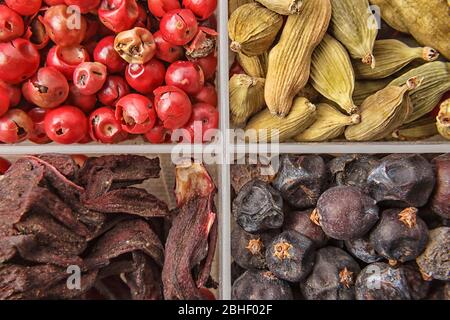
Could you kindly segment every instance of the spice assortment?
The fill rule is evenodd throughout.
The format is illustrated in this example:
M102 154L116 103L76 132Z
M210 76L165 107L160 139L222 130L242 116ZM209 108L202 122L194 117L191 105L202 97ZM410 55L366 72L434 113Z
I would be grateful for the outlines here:
M206 130L218 128L219 116L215 78L218 58L216 52L218 34L215 13L218 0L170 0L158 1L126 0L97 0L25 1L9 0L0 5L1 22L0 31L0 143L14 144L27 140L37 144L46 144L52 142L63 144L86 143L93 141L99 143L118 143L141 136L148 142L155 144L168 143L174 130L184 129L183 137L186 142L206 142ZM193 132L195 122L199 133L194 137Z
M0 299L128 299L141 300L170 299L204 299L209 287L216 285L210 276L218 232L214 203L215 185L206 169L201 164L187 163L175 167L177 207L170 210L167 204L138 185L160 177L160 159L131 155L116 155L86 158L81 166L70 155L44 154L39 156L29 156L18 158L0 178L1 199L0 205ZM79 270L81 287L70 289L72 270ZM185 228L188 224L189 233Z
M284 300L300 299L313 300L370 300L449 299L448 287L450 264L450 230L448 226L449 208L449 196L448 191L450 158L449 154L435 155L404 154L380 155L293 155L285 154L281 156L278 172L271 176L262 175L261 164L236 164L232 166L231 175L232 186L236 195L232 203L233 225L231 248L234 266L232 299L243 300L249 299Z
M419 0L399 1L366 0L318 1L311 0L295 1L229 1L229 35L231 40L230 49L237 54L231 69L230 88L230 102L231 124L245 129L254 142L286 141L309 142L319 142L339 140L356 141L411 141L437 137L448 139L442 115L437 116L445 94L450 91L450 73L448 39L450 19L446 13L448 9L445 1L434 0L428 6ZM295 126L287 133L281 122L295 122L304 114L295 110L295 100L302 97L322 111L313 115L311 121ZM264 84L264 102L258 99L250 104L243 101L254 101L255 90L242 91L237 100L235 91L237 79L242 78L243 74L251 78L246 82ZM399 96L398 88L409 82L409 89ZM268 129L269 134L252 134L254 130ZM249 15L254 12L261 12L261 18ZM317 94L310 94L308 87L312 87ZM412 78L415 84L411 86Z

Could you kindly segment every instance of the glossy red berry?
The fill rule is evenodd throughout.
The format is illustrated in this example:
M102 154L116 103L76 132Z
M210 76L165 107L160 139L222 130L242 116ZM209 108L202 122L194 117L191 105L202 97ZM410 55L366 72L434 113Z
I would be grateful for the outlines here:
M40 50L46 47L50 41L50 39L47 33L46 29L44 25L39 18L41 17L37 15L31 17L28 22L28 26L25 31L23 38L30 41L36 48L36 49Z
M104 64L107 68L109 73L120 73L124 71L127 64L114 49L114 44L115 36L108 36L99 41L97 45L94 50L94 61Z
M17 107L19 104L22 98L21 88L17 87L19 86L10 85L0 80L0 88L6 89L9 94L10 107Z
M72 6L77 6L80 8L80 12L84 14L89 12L95 9L99 6L100 2L100 0L64 0L65 4L69 6L74 5Z
M52 47L48 53L46 61L46 65L57 69L65 76L67 80L72 80L74 72L77 66L85 62L89 62L90 60L89 54L86 48L78 45L78 46L67 47L57 46Z
M39 17L46 29L47 34L54 43L61 46L72 46L79 45L85 38L87 27L86 19L81 15L75 19L74 17L77 13L69 8L65 5L56 5L48 8L43 18Z
M23 141L27 139L30 135L33 129L33 122L29 116L23 110L17 109L11 109L5 114L0 118L0 142L7 143L15 143Z
M157 31L157 32L153 34L157 49L156 54L157 58L166 62L172 63L182 58L184 54L184 50L182 46L178 46L170 43L163 38L161 31Z
M208 18L213 14L216 9L217 5L217 0L183 0L182 4L186 8L190 9L195 15L198 19L203 20L207 19Z
M44 123L46 114L47 114L49 110L36 107L32 109L27 112L28 116L32 119L34 126L32 131L29 137L29 140L37 144L46 144L51 142L51 139L47 135L45 131L45 125Z
M118 76L108 76L106 82L102 88L97 94L98 99L100 103L106 106L115 106L118 100L130 93L130 89L126 81L122 77Z
M92 111L95 107L97 102L97 97L95 94L89 95L85 95L81 94L79 88L72 83L71 83L69 87L70 87L69 92L69 96L67 100L67 104L72 105L77 107L86 113L88 113Z
M11 164L7 159L0 157L0 175L3 175L8 170L11 165Z
M115 115L117 120L120 121L123 130L132 134L144 134L154 127L156 120L156 115L152 101L143 95L135 94L130 94L120 99L117 103Z
M156 125L149 131L144 135L145 137L150 143L155 144L161 144L170 142L171 135L171 131L165 128L162 122L158 118Z
M192 60L192 62L196 63L198 65L202 68L204 74L205 80L214 80L216 76L217 67L218 61L215 52L213 53L212 53L206 57L201 58Z
M215 86L209 83L207 83L202 89L199 93L196 94L193 98L196 103L201 102L212 105L212 106L217 107L218 103L218 97L217 92Z
M140 93L145 94L151 94L153 91L164 83L166 71L163 63L157 59L153 59L143 65L137 64L129 64L126 69L125 74L126 80L131 87Z
M33 45L32 43L24 39L18 38L10 42L0 43L0 79L11 84L17 84L31 77L36 72L39 67L40 59L39 53Z
M5 1L9 8L10 8L19 14L23 16L31 16L37 13L41 7L42 3L42 0L5 0Z
M177 61L170 65L165 76L166 84L170 86L174 86L179 88L189 94L195 94L199 92L203 87L205 81L203 71L200 66L192 62L186 61Z
M122 32L128 30L132 28L136 22L139 15L139 11L138 6L136 0L102 0L98 10L98 15L101 22L109 29L117 33Z
M23 84L22 89L22 93L26 100L42 108L51 109L60 105L67 99L69 92L69 84L63 74L53 67L45 67L39 69L37 73L33 77Z
M199 143L212 141L216 134L217 133L215 129L217 129L219 125L219 113L217 109L213 106L205 103L198 103L193 106L191 119L185 127L188 130L190 142Z
M179 0L148 0L148 7L150 11L154 16L158 18L162 18L164 14L171 10L178 9L180 8L180 4Z
M48 137L53 141L62 144L70 144L79 142L84 138L88 131L88 123L87 118L81 110L73 106L65 105L50 111L46 114L44 123L45 125L45 131Z
M73 78L73 82L78 89L81 94L87 95L91 95L95 94L102 88L106 81L107 75L107 68L103 64L96 62L86 62L77 66L74 73Z
M11 103L10 99L10 95L9 90L5 87L0 86L0 116L2 116L7 112L9 108Z
M177 45L185 45L191 41L194 38L198 31L198 24L196 19L194 15L191 10L185 9L176 9L164 14L160 23L160 28L163 38L170 43Z
M123 141L127 138L128 134L122 130L121 122L116 119L114 110L108 107L102 107L97 109L90 115L89 122L89 127L90 137L95 141L103 143L117 143Z
M24 23L22 17L14 11L8 7L4 5L0 5L0 42L4 42L13 40L23 35L25 30Z
M192 105L188 96L183 90L173 86L165 86L159 88L154 91L155 99L155 107L159 118L163 123L164 127L171 130L182 128L190 119L192 112Z

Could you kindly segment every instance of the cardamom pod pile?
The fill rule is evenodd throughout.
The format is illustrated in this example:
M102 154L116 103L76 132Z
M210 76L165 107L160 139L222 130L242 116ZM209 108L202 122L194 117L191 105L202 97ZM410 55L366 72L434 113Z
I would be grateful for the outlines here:
M230 118L233 126L245 129L247 140L251 142L272 142L276 141L319 142L335 140L362 141L412 141L434 138L450 140L450 113L449 109L450 75L450 17L447 0L406 0L385 1L381 0L245 0L229 0L229 19L228 26L231 51L235 56L230 82Z

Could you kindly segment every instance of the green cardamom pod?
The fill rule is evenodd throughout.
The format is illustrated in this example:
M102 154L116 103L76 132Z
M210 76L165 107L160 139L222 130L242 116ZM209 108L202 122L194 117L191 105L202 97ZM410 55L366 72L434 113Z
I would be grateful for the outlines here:
M378 33L378 27L376 18L371 11L367 0L332 0L332 18L330 28L331 34L345 46L349 52L352 58L362 60L362 62L374 68L376 64L373 54L373 49L375 40Z
M346 127L352 125L360 123L360 117L357 113L350 116L343 114L331 105L324 103L317 104L317 119L311 126L301 133L295 136L294 139L299 142L315 142L328 141L337 138L343 134Z
M228 23L229 36L232 41L230 47L232 51L250 56L261 55L269 50L283 24L283 20L282 16L256 3L250 3L241 6L236 9L231 16Z
M413 113L406 119L406 123L409 123L422 117L430 113L440 101L445 93L450 90L450 63L446 62L434 61L413 69L392 81L389 85L398 86L406 82L409 78L414 77L423 78L421 86L411 91L410 95L413 107Z
M231 121L234 125L239 126L245 125L250 117L264 108L265 104L264 97L264 87L265 79L261 78L254 78L244 74L236 74L230 79L229 86L230 109Z
M270 110L266 109L260 112L251 118L246 127L245 130L247 141L254 142L273 142L275 141L284 142L292 138L297 134L303 131L313 124L316 119L316 106L308 101L306 98L301 97L294 99L293 107L291 111L284 119L271 114Z
M321 42L315 50L312 57L311 72L311 82L315 89L325 97L338 104L339 107L347 113L350 114L357 112L357 107L354 105L352 97L355 84L355 77L350 58L345 48L336 40L332 37L326 34Z
M412 107L408 92L420 86L422 79L415 78L411 78L402 86L389 86L379 91L365 100L360 108L361 123L347 127L345 134L346 139L350 141L374 141L383 139L391 135L394 130L401 126L410 114Z
M240 53L236 56L239 63L247 75L258 78L265 78L267 73L268 61L268 54L267 52L260 55L256 56L249 57L245 55Z
M406 141L414 141L418 140L425 139L438 135L438 131L436 125L436 121L433 117L429 116L416 120L408 124L402 126L393 132L392 137L397 140Z
M366 98L374 94L384 88L388 86L388 84L394 79L388 78L384 78L386 79L375 80L355 81L355 88L353 94L353 100L356 105L361 105Z
M376 60L376 66L373 70L370 66L359 61L354 61L354 68L357 79L381 79L389 76L400 70L414 60L421 59L427 62L435 61L439 57L439 53L435 49L428 47L410 47L401 41L393 39L388 39L384 40L379 40L375 42L373 53Z

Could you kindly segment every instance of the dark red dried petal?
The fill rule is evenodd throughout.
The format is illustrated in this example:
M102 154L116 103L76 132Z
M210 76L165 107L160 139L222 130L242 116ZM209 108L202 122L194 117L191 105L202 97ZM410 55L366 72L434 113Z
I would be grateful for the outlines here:
M101 237L94 246L90 255L85 261L89 268L95 268L108 265L111 259L115 258L123 254L138 250L142 251L154 259L158 265L162 265L164 258L164 248L157 236L146 222L142 220L128 220L130 221L121 222Z
M84 202L84 206L89 209L105 213L124 213L148 218L149 217L163 217L167 215L169 211L167 205L148 192L144 189L134 188L130 188L114 190L94 199L90 199Z
M142 253L137 251L133 253L133 258L136 270L133 272L125 275L125 279L127 280L127 284L130 288L132 299L137 300L159 300L163 299L162 290L161 270L155 262Z

